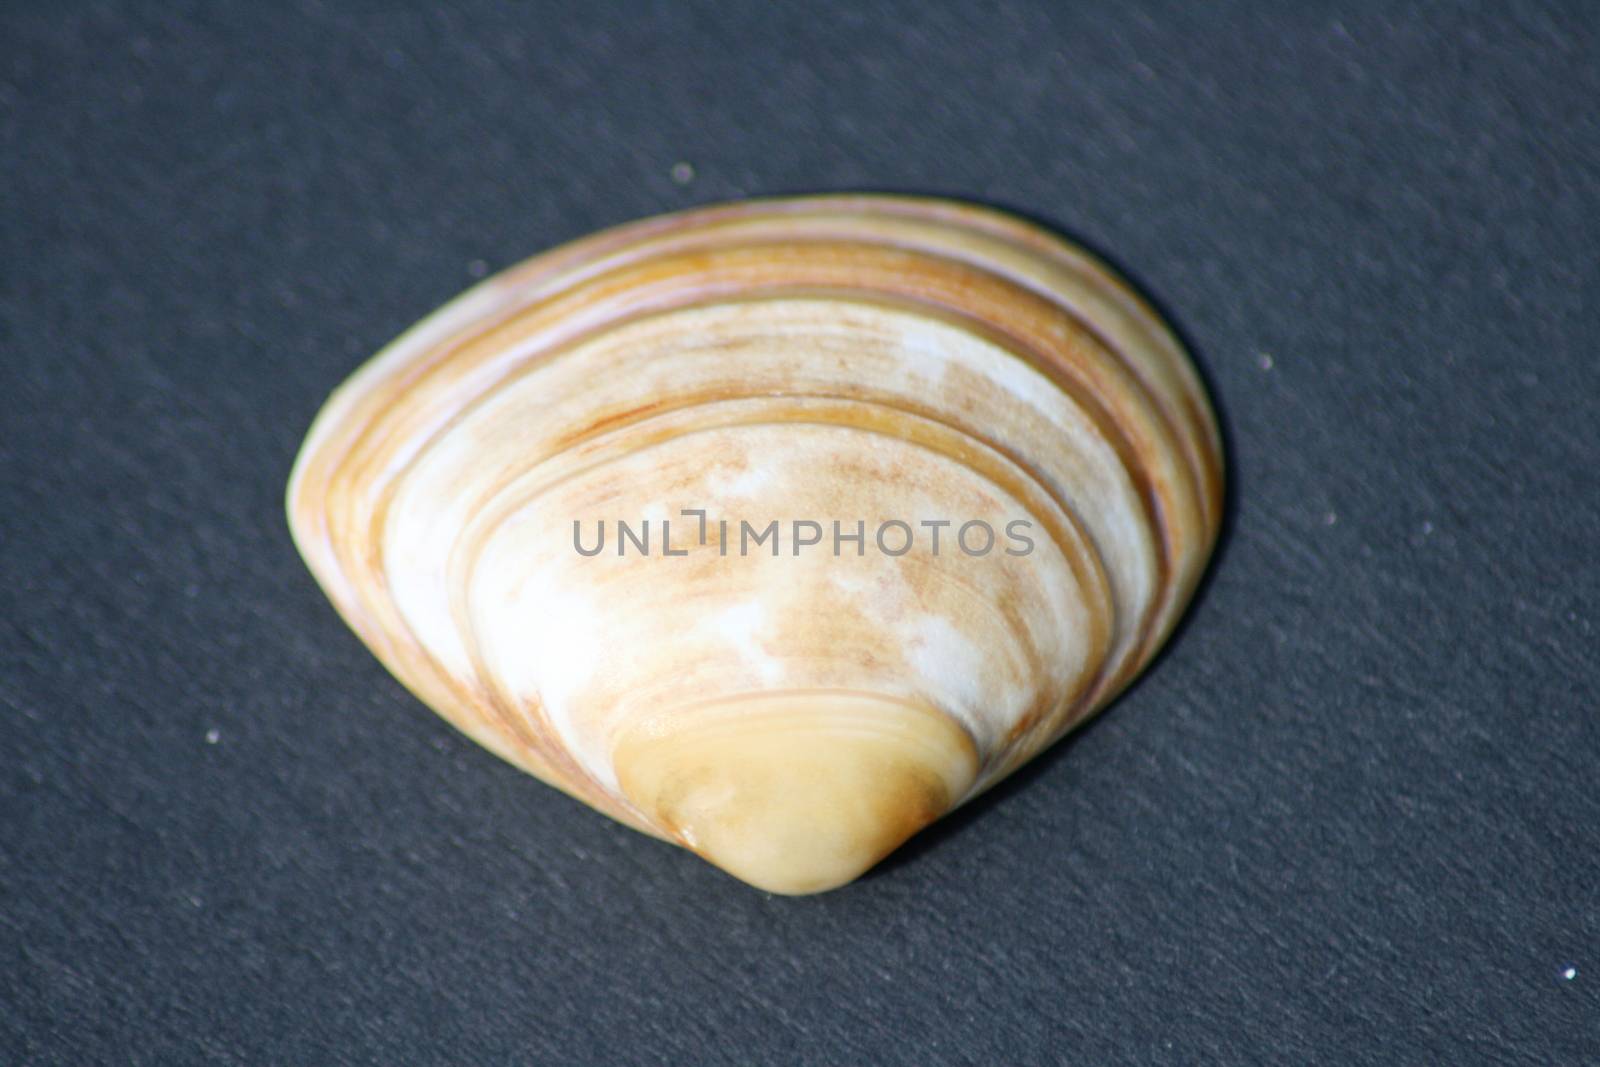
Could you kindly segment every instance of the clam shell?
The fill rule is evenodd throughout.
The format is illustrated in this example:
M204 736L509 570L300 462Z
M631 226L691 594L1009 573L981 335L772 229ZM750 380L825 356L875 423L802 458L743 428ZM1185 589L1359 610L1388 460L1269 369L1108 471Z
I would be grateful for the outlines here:
M985 207L915 197L827 196L735 203L637 222L571 243L490 278L413 327L342 384L318 416L294 468L286 504L296 545L340 613L396 677L457 728L507 760L629 826L684 845L747 882L778 893L814 892L847 883L926 824L993 784L1102 707L1150 661L1190 597L1218 532L1222 456L1215 422L1194 367L1154 311L1100 261L1036 225Z

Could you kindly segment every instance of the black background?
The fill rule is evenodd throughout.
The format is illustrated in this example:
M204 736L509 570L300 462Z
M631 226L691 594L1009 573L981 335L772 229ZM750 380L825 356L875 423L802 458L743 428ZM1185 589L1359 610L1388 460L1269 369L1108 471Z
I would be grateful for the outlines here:
M0 1062L9 1063L1351 1063L1600 1063L1600 562L1600 128L1595 6L1315 5L538 5L126 4L12 4L0 18L3 617L0 621ZM852 887L812 899L770 898L581 807L478 750L406 695L337 619L290 546L280 500L293 455L319 403L368 353L488 271L608 223L743 195L863 188L977 197L1049 220L1117 262L1167 310L1192 345L1226 424L1234 502L1209 581L1167 654L1103 719Z

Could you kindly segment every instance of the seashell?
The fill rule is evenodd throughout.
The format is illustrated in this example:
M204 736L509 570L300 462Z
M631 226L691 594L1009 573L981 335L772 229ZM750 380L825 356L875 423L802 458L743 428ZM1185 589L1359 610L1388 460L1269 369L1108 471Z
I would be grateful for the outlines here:
M631 827L683 845L745 881L776 893L813 893L849 882L925 825L994 784L1106 704L1148 664L1190 597L1217 535L1222 483L1220 436L1196 371L1158 315L1100 261L1029 222L988 208L927 198L823 196L735 203L646 220L581 239L488 279L410 329L340 386L317 417L294 468L286 502L292 533L306 562L344 618L399 680L459 729L508 761Z

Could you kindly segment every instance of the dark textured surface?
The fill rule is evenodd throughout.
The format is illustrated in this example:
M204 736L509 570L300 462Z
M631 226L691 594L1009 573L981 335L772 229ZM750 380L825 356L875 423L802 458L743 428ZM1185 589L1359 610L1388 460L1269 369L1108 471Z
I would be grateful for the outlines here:
M393 15L325 5L173 4L11 4L0 18L0 313L4 579L0 615L0 1062L84 1064L1255 1062L1600 1063L1600 308L1600 86L1595 7L1373 5L1295 15L1288 5L886 7L428 5ZM1175 316L1211 382L1228 430L1235 507L1209 582L1168 655L1101 721L865 881L819 899L771 899L582 808L476 749L408 697L340 623L293 552L279 504L293 454L319 402L367 354L482 273L597 227L679 206L749 194L865 187L977 196L1049 219L1114 258Z

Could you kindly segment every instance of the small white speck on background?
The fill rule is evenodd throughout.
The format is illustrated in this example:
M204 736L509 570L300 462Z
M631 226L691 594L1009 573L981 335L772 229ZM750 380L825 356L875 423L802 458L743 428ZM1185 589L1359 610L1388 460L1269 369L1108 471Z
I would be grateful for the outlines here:
M1577 970L1575 967L1569 966L1561 973L1564 980L1570 981L1574 980L1577 975Z
M1336 513L1332 511L1327 511L1323 517L1323 523L1327 526L1331 526L1337 523L1338 517Z
M1421 531L1424 536L1428 536L1432 534L1434 530L1434 524L1430 521L1424 521L1421 528Z
M488 265L486 261L482 259L473 259L467 265L467 271L469 275L475 278L483 278L488 272Z
M214 745L218 743L220 739L220 730L216 728L210 728L205 735L205 740L207 744Z
M670 170L670 175L673 181L680 185L686 185L695 179L695 169L691 164L685 161L681 161L674 164Z
M1259 351L1256 355L1256 361L1259 368L1264 372L1270 371L1274 368L1275 364L1274 358L1268 353Z

